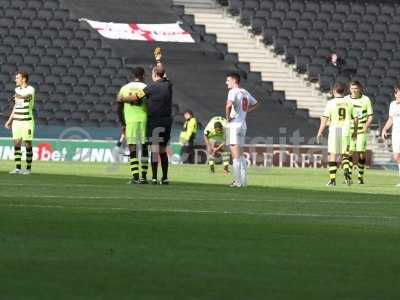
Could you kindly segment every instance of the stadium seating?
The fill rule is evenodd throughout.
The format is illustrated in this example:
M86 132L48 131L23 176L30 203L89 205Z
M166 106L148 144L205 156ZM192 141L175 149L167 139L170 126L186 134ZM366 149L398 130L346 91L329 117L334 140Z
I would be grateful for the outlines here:
M50 112L57 112L60 105L67 105L69 112L77 112L80 118L74 118L82 121L79 125L86 126L88 121L92 125L96 123L96 126L116 126L115 114L111 110L111 104L114 101L118 86L111 86L108 94L104 95L109 103L109 107L101 106L103 110L98 113L105 115L112 113L115 118L104 121L104 117L96 121L88 112L74 111L79 108L72 103L66 104L66 101L85 102L90 84L97 95L104 90L103 84L109 84L112 78L125 83L130 69L123 65L122 58L113 54L111 48L102 44L101 40L77 19L70 16L70 12L57 0L12 1L1 0L0 21L0 35L3 41L0 50L3 55L0 70L3 83L12 82L14 73L17 69L27 70L31 75L31 82L38 90L36 105L36 110L39 116L38 123L42 125L67 125L69 116L65 114L42 113L45 111ZM13 84L7 84L4 89L4 101L11 97L14 89ZM100 68L109 65L105 74L107 78L100 77ZM10 108L5 105L1 105L2 113ZM77 85L77 83L84 80L88 81L86 85ZM119 69L126 70L123 74Z
M398 53L400 34L400 25L397 16L400 11L400 4L395 1L378 1L371 0L361 1L297 0L224 0L218 1L221 5L225 5L231 14L238 17L241 23L250 27L250 31L256 34L261 34L265 43L274 46L274 50L279 54L283 54L287 62L293 64L298 72L307 74L309 80L319 81L322 91L328 91L334 81L347 81L351 78L362 82L366 88L366 92L375 102L376 118L379 122L383 120L387 112L389 102L393 97L392 93L393 87L399 73L400 57ZM345 72L339 75L336 69L327 66L327 56L333 51L346 60Z
M13 88L13 75L16 70L22 68L27 70L32 74L31 81L38 91L36 104L38 124L46 125L117 126L116 115L112 108L118 88L127 82L131 67L135 65L144 65L147 69L153 62L152 54L154 47L161 46L165 54L168 73L175 86L174 102L180 106L174 106L174 112L192 109L203 124L214 115L223 114L226 95L225 76L228 71L239 71L245 79L244 84L262 103L260 111L249 118L249 136L278 137L280 127L286 127L289 135L299 128L303 136L310 137L314 134L316 122L308 118L307 111L297 109L295 103L285 100L285 93L274 91L272 82L262 82L258 73L250 72L248 64L239 63L236 56L228 53L226 45L217 43L215 36L205 34L204 27L195 25L192 16L184 15L181 7L172 7L172 1L136 1L118 0L108 3L91 0L82 1L34 0L30 1L12 0L1 0L0 34L3 41L1 48L6 55L2 59L0 74L2 78L4 98L0 101L3 113L9 108L4 101L12 96ZM108 40L101 37L84 22L78 22L79 17L105 21L149 23L173 23L178 20L182 21L182 27L189 31L195 40L196 44L150 43L136 41ZM183 121L177 117L176 121Z
M111 43L113 50L121 56L126 57L125 62L131 65L143 65L147 66L153 64L153 49L157 46L162 47L166 57L166 62L168 69L168 75L174 83L175 87L174 101L179 105L179 110L192 109L203 124L214 115L223 113L224 100L226 96L225 76L228 71L239 71L246 79L243 84L250 89L263 103L262 109L249 119L250 136L278 136L280 127L287 127L289 133L299 128L303 135L309 137L315 133L315 121L308 118L307 111L297 109L296 105L290 101L286 101L284 93L274 91L272 82L261 82L259 73L249 72L248 64L239 63L237 57L227 52L226 45L217 43L215 36L206 34L203 26L196 25L192 16L183 14L183 7L175 6L171 7L172 1L135 1L141 4L136 6L134 16L126 9L127 1L119 0L111 7L104 9L105 4L100 5L95 1L89 0L82 3L76 0L67 1L68 7L79 17L101 20L117 20L121 22L154 23L162 23L182 21L182 27L191 33L197 44L153 43L117 40ZM276 117L282 121L274 124L265 121ZM109 43L107 39L102 39L103 43ZM178 116L175 121L182 121ZM107 72L103 68L101 72Z

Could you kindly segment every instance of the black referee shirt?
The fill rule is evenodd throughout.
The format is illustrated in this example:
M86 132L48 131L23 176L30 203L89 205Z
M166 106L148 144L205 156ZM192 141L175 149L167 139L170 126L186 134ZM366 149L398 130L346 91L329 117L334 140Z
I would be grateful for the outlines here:
M144 88L144 92L148 99L148 115L149 119L164 118L171 117L172 113L172 83L167 79L164 78L157 81L151 83Z

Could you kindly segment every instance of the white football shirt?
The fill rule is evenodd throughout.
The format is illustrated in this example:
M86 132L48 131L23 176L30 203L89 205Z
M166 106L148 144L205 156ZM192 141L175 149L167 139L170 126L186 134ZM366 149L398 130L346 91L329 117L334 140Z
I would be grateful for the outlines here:
M392 134L397 133L395 134L400 135L400 104L397 104L396 101L392 101L390 105L389 112L389 117L393 117Z
M244 123L245 125L247 112L248 111L249 105L253 105L257 104L257 100L246 90L242 88L234 88L229 91L228 96L227 103L232 102L232 108L230 117L233 119L229 122L240 123Z

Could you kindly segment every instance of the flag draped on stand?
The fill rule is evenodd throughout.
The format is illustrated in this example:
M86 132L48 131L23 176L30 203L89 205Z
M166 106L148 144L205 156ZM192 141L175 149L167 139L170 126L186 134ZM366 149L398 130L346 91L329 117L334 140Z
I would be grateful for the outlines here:
M195 42L189 33L183 30L180 26L179 22L167 24L152 24L122 23L102 22L85 19L80 19L80 21L86 21L93 28L99 32L103 37L111 39L138 40L151 42L155 41L160 42L170 42L193 43Z

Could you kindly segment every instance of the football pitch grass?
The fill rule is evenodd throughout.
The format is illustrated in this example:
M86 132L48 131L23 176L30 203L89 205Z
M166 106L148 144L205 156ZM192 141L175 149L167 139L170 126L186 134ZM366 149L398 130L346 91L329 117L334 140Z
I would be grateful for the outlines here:
M399 181L397 172L366 170L366 186L354 185L350 187L341 184L342 176L338 175L338 186L334 188L324 186L328 179L327 170L299 169L250 169L249 179L251 186L244 189L232 189L227 186L232 178L222 176L222 168L218 165L217 174L210 176L206 166L170 166L171 186L128 185L127 166L83 163L34 163L34 175L7 175L14 163L1 161L0 166L0 299L47 299L309 299L398 299L400 294L400 189L393 186Z

